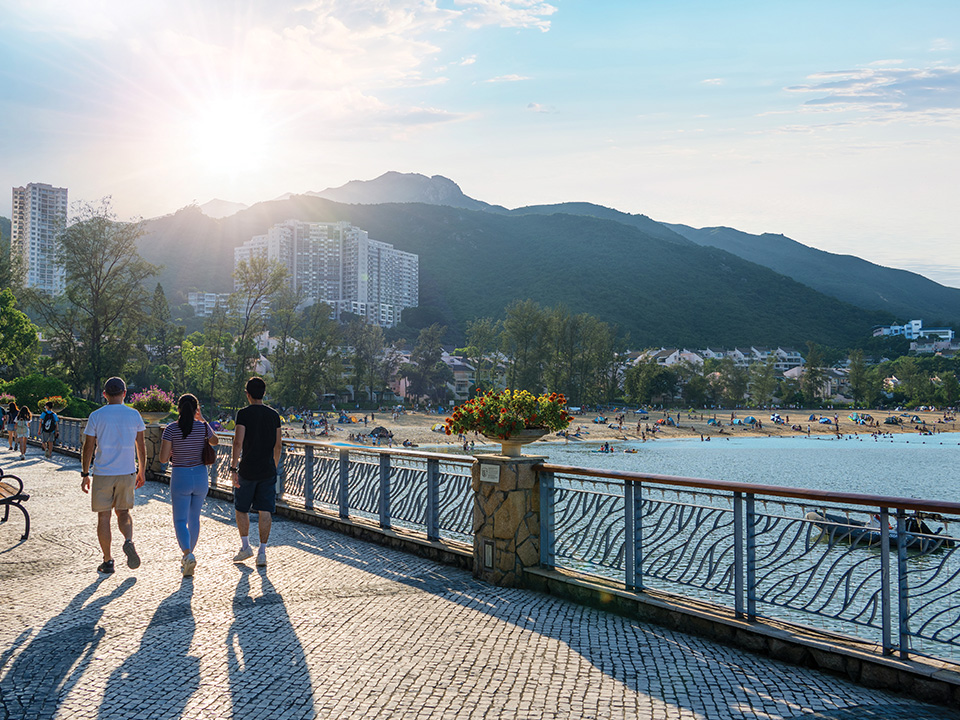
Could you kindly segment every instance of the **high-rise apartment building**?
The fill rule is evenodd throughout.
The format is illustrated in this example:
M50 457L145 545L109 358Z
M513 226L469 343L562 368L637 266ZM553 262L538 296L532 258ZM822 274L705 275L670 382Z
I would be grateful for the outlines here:
M22 258L25 274L26 287L39 289L55 295L63 293L65 288L65 270L56 260L57 234L67 226L67 188L58 188L42 183L31 183L26 186L13 188L12 224L11 233L11 251Z
M235 249L235 263L258 256L278 261L288 269L291 287L304 293L305 298L330 305L337 316L344 312L350 312L366 318L368 322L389 328L400 322L402 309L418 306L418 255L397 250L390 244L370 239L366 232L345 222L333 223L315 223L290 220L271 227L265 235L256 236Z

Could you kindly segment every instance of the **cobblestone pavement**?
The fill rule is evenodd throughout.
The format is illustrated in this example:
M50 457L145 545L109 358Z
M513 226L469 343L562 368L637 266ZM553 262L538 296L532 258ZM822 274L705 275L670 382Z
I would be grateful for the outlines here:
M166 485L150 482L136 494L135 539L144 563L136 572L127 568L115 533L116 574L98 577L99 552L88 498L79 491L78 461L57 457L48 462L33 448L26 461L16 462L14 453L0 450L0 467L25 479L33 525L30 540L21 543L22 518L17 512L0 530L0 717L8 719L302 718L774 718L958 720L959 713L857 686L840 679L531 592L497 588L475 581L469 573L280 518L275 520L266 569L231 562L238 545L230 504L207 499L194 579L181 579Z

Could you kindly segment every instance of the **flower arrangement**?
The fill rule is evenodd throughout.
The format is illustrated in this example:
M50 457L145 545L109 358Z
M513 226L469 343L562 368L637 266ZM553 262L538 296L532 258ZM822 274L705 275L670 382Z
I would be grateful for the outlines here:
M16 403L16 397L8 393L2 393L0 396L0 405L7 406L11 403Z
M47 403L50 403L55 412L59 412L66 408L68 400L62 396L56 395L41 398L38 403L38 407L40 411L44 410Z
M130 399L129 405L140 412L172 412L176 407L176 402L172 393L167 393L155 385L148 389L132 395Z
M509 439L512 434L524 429L541 429L549 431L560 431L568 426L572 418L566 411L566 397L558 393L536 396L526 391L512 391L508 389L500 392L489 391L453 409L452 415L445 420L446 435L476 431L490 438Z

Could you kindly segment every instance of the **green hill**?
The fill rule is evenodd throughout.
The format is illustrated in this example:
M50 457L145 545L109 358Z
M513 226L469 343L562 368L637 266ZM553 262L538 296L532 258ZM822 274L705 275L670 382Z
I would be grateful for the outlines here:
M629 332L632 345L673 344L681 345L800 344L808 340L843 346L867 333L872 324L892 319L884 313L867 312L825 296L789 278L721 250L654 236L625 223L586 215L492 212L423 204L342 205L318 197L296 196L284 200L259 204L222 220L207 219L194 207L148 222L148 232L140 244L145 259L167 265L161 278L168 295L194 288L210 291L229 291L234 247L277 222L292 218L310 221L348 221L368 231L371 238L393 243L397 248L419 254L421 309L451 328L453 337L460 337L467 321L482 316L499 316L513 300L531 298L543 305L565 304L572 312L588 312Z
M924 319L927 325L960 324L960 289L946 287L915 273L876 265L855 256L834 254L806 246L782 235L753 235L725 227L696 229L681 225L667 225L697 244L719 248L787 275L821 292L866 309L887 311L902 320Z

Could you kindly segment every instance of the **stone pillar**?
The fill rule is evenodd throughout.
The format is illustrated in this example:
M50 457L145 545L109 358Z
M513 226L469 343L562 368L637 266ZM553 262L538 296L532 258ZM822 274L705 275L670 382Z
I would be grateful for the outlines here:
M474 513L474 576L500 586L513 587L522 586L524 568L538 566L540 559L540 498L538 478L532 467L547 458L537 456L509 457L498 455L480 455L473 467ZM491 466L497 469L497 482L481 481L481 470L484 465L492 478L494 474Z
M147 423L144 434L146 450L146 475L147 479L154 479L158 476L163 475L163 467L159 460L161 439L163 428L159 423Z

